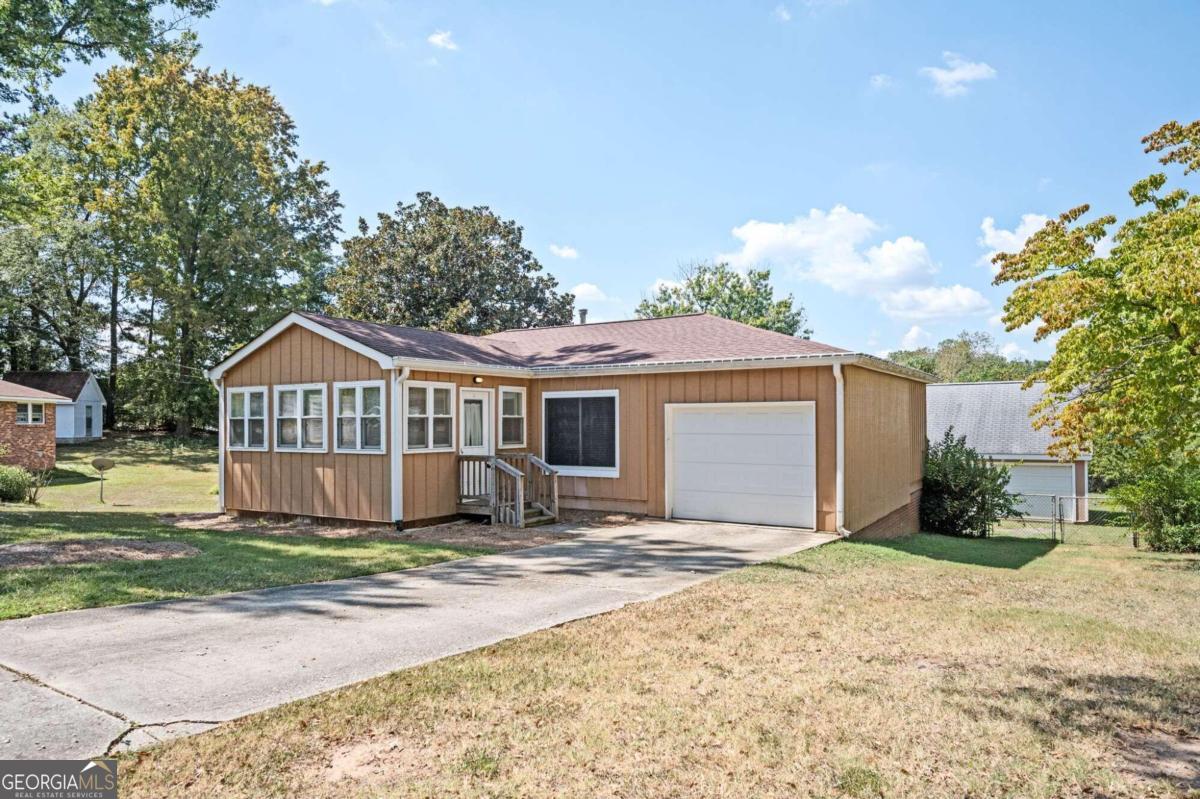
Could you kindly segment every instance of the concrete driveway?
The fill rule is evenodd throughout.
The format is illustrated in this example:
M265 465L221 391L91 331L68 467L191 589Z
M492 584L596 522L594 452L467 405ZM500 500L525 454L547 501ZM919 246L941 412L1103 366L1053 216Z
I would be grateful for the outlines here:
M228 720L359 681L633 603L660 597L729 570L823 544L836 536L777 528L693 522L646 521L536 548L372 576L175 601L66 612L0 623L0 758L79 758L201 731Z

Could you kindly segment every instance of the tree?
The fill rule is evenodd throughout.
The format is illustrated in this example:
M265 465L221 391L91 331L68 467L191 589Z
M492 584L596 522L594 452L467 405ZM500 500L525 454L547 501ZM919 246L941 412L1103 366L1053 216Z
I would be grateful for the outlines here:
M1158 172L1136 183L1129 193L1143 214L1126 220L1116 232L1108 255L1096 250L1117 220L1110 215L1082 222L1090 207L1083 205L1066 212L1033 235L1019 253L999 254L994 261L1001 267L994 282L1016 284L1005 306L1004 321L1009 330L1036 323L1036 339L1059 335L1056 350L1048 365L1036 375L1048 383L1044 398L1036 408L1036 425L1052 428L1054 454L1071 457L1097 440L1136 450L1136 458L1145 463L1200 461L1200 200L1180 187L1166 192L1167 175ZM1162 153L1160 162L1182 164L1184 175L1200 170L1200 123L1169 123L1143 139L1147 152Z
M922 530L948 535L979 537L987 536L994 524L1006 517L1019 516L1017 496L1007 492L1010 474L1007 468L994 465L966 444L965 436L955 437L952 428L947 430L941 440L927 445L919 514Z
M105 184L96 188L91 208L104 215L115 248L128 260L128 285L137 309L138 330L132 334L141 352L124 395L135 398L146 421L172 419L177 435L189 435L195 419L213 420L216 396L201 374L202 367L257 334L271 321L312 294L312 275L324 269L338 228L339 197L327 184L324 165L299 159L294 123L267 89L244 83L228 73L195 68L188 57L171 54L129 67L115 67L97 78L98 93L79 104L88 125L83 145L91 155L115 166Z
M741 322L756 327L808 339L812 331L805 327L806 317L803 307L795 305L792 294L776 301L768 269L750 270L744 274L733 269L726 263L709 263L699 262L681 267L678 283L661 285L650 298L641 300L635 311L637 318L650 318L702 312Z
M378 227L372 233L365 219L359 220L359 235L343 242L344 261L330 277L331 312L345 317L461 333L481 335L512 328L569 324L574 314L574 296L556 291L557 280L542 271L542 267L522 243L522 228L512 221L502 219L484 205L472 208L450 207L428 192L417 193L415 204L399 203L393 215L378 214Z
M963 331L957 337L945 339L934 348L924 347L911 350L894 351L887 356L892 361L936 375L940 382L975 382L1005 380L1024 380L1045 366L1045 361L1022 359L1009 359L997 351L994 341L988 333Z

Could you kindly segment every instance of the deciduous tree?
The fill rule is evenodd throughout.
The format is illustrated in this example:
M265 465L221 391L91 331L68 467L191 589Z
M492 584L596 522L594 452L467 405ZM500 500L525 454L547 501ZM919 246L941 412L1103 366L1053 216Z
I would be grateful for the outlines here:
M909 350L894 351L887 356L892 361L934 374L943 382L974 382L1004 380L1023 380L1045 366L1045 361L1022 359L1008 359L997 350L993 339L988 333L963 331L957 337L945 339L933 348L925 347Z

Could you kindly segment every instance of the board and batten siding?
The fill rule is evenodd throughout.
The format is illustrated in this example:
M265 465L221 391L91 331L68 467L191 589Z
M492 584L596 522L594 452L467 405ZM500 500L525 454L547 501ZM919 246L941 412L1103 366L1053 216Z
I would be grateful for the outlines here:
M259 451L227 451L225 455L225 507L231 511L245 511L382 522L391 522L389 456L381 454L335 454L332 449L334 381L384 380L387 401L384 407L390 409L390 380L376 362L299 326L291 326L229 370L224 377L225 389L247 386L266 386L269 412L268 442L274 448L275 385L327 383L326 419L325 428L329 445L327 453ZM391 433L389 418L386 438L389 450Z
M843 369L845 414L845 527L852 531L861 530L911 502L922 483L925 443L925 383L849 365Z
M530 448L540 453L542 393L552 391L619 390L619 476L615 478L587 477L559 477L559 493L563 506L635 512L656 516L665 516L665 404L675 403L758 402L808 400L816 402L817 528L828 531L836 528L836 388L831 367L802 367L794 368L704 371L574 378L543 378L533 381L529 396Z

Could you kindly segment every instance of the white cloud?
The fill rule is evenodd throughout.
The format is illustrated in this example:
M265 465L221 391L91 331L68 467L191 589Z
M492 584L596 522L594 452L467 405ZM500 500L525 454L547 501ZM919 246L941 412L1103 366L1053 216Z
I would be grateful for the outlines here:
M913 325L905 334L901 340L901 349L908 350L916 349L922 346L926 343L932 340L932 334L917 325Z
M876 91L881 91L890 88L894 85L894 80L892 76L884 73L878 73L870 76L869 81L870 88Z
M567 245L559 245L551 243L549 247L550 252L557 257L565 259L577 259L579 256L578 252L574 247Z
M880 298L881 307L885 313L895 318L913 320L925 320L942 319L972 315L988 311L990 306L986 298L975 289L956 284L949 286L933 286L922 288L904 288L886 294Z
M782 4L778 4L773 11L773 15L779 22L788 22L792 20L792 15L788 8Z
M338 0L313 0L313 2L325 7L329 7L340 1Z
M935 92L945 97L961 96L967 93L970 83L981 80L994 79L997 74L996 70L985 62L970 62L957 53L946 51L942 54L946 67L925 67L920 70L920 74L932 80Z
M656 295L660 289L667 288L678 288L682 286L681 282L676 280L660 277L655 280L653 284L649 287L648 292L651 296Z
M874 294L883 289L925 281L937 271L924 243L907 236L862 249L863 245L879 231L879 226L866 215L854 212L841 204L826 212L816 208L790 222L775 223L753 220L733 229L732 234L743 243L741 251L721 256L736 267L746 268L763 263L780 265L799 277L819 282L837 291L854 294Z
M1012 230L997 228L994 218L989 216L984 218L981 224L982 235L978 240L979 246L987 248L989 251L979 259L979 264L992 267L993 271L998 271L992 260L998 253L1016 253L1021 251L1029 237L1038 231L1049 221L1049 217L1040 214L1028 213L1021 216L1019 224Z
M571 289L571 293L575 295L577 301L583 302L602 303L613 301L600 287L592 283L585 282L577 285Z
M453 40L451 31L443 31L439 30L428 36L427 40L429 44L437 48L454 51L459 50L459 45Z
M1029 356L1029 352L1014 342L1008 342L999 347L999 353L1007 359L1027 359Z

